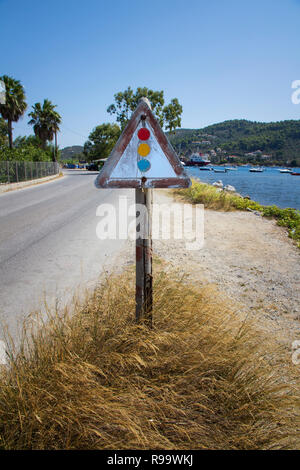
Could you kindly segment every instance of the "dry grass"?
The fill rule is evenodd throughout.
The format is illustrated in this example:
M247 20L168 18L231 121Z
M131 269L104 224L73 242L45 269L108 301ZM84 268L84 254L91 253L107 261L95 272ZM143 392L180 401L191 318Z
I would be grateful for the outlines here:
M10 449L274 449L299 447L299 382L299 372L282 346L258 332L248 321L242 322L240 318L214 289L191 287L171 275L156 274L154 320L153 331L134 323L134 280L132 271L110 277L96 290L83 307L77 307L72 314L52 315L42 327L35 327L33 332L28 324L24 329L22 346L2 379L0 387L0 448Z

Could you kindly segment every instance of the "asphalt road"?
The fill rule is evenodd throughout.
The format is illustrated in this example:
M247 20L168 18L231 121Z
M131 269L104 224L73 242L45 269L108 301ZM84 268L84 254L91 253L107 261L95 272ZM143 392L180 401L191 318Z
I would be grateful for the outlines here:
M23 317L36 310L44 310L45 300L51 308L57 303L62 306L69 302L74 293L82 291L85 286L89 287L95 282L103 270L109 267L126 241L122 240L99 240L96 235L96 226L100 219L96 215L97 206L102 203L111 203L118 209L118 197L125 194L133 202L134 190L100 190L93 187L97 173L67 169L63 178L47 183L2 194L0 200L0 320L7 324L12 335L16 337L18 325ZM1 326L0 341L4 332Z

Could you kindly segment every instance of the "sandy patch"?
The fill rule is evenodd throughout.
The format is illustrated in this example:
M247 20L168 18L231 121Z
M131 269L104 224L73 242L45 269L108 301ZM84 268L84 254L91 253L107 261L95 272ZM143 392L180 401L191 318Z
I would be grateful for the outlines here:
M300 276L300 251L288 237L285 229L276 225L276 221L266 219L249 212L236 211L232 212L222 212L210 210L205 210L204 216L205 224L205 240L203 249L190 251L186 250L185 242L181 240L153 240L153 252L184 273L188 273L191 281L203 284L214 284L232 301L237 304L240 310L252 315L262 326L270 328L270 323L274 330L282 333L290 342L300 337L300 315L299 298ZM154 191L154 202L165 203L170 203L175 200L168 190Z

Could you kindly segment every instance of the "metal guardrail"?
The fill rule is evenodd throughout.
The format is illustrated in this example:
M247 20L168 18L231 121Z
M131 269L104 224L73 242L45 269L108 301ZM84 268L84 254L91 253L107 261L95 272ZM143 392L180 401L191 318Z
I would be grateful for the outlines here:
M59 172L59 164L55 162L38 162L20 161L22 162L14 161L0 161L0 184L14 183L31 180L58 174Z

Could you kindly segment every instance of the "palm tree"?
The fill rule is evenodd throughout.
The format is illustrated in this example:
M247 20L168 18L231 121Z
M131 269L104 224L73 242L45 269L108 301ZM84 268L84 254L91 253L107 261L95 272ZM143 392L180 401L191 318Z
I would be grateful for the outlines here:
M61 116L53 109L57 106L52 104L50 100L45 99L42 106L40 102L32 106L33 110L28 114L31 119L27 124L33 125L33 129L36 136L41 140L42 144L42 148L46 149L47 141L52 141L55 135L55 147L54 162L57 158L57 133L59 130L59 125L61 122Z
M4 82L5 86L5 103L0 105L0 112L3 118L7 120L8 128L9 146L12 150L13 147L12 122L17 122L24 113L26 109L27 105L25 101L26 98L24 89L19 80L15 80L15 79L4 74L0 79Z
M55 162L57 159L57 153L58 149L57 142L57 134L59 131L60 130L59 125L61 122L61 117L57 112L53 111L51 118L51 128L55 138Z

